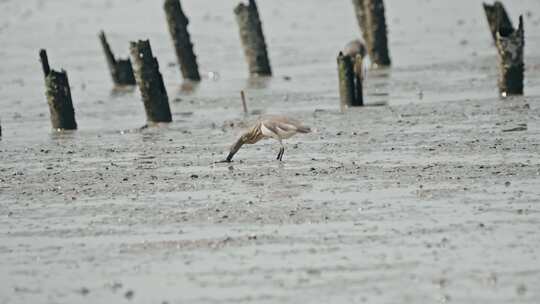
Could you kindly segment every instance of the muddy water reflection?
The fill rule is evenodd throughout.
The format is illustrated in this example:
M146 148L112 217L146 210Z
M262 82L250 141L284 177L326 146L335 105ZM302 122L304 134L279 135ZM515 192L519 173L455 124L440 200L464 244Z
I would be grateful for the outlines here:
M268 88L271 84L272 80L272 77L260 76L252 76L247 79L246 84L247 88L252 89L264 89Z
M180 94L188 95L193 94L196 92L200 84L200 82L197 82L188 80L184 80L181 85L179 89Z
M370 69L365 72L364 90L366 95L365 97L366 101L366 106L380 106L387 105L390 101L390 94L392 77L391 70L386 68L382 68L380 69Z
M50 131L50 139L54 141L59 143L64 142L68 142L68 143L72 142L72 140L77 138L80 136L79 135L76 130L63 130L61 129L55 130L54 129Z
M110 96L113 98L118 97L122 97L127 95L131 95L135 93L136 91L136 86L115 86L111 89L110 94Z

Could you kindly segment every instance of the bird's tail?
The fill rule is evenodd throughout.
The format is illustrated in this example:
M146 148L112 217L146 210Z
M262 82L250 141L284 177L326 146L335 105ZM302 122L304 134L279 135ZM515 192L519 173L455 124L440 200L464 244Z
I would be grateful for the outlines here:
M312 131L310 127L306 126L300 126L297 128L297 132L302 133L310 133Z

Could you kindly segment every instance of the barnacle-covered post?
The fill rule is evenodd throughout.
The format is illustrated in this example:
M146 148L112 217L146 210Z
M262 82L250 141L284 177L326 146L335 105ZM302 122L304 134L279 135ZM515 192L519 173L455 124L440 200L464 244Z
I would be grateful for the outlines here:
M368 45L370 44L369 39L368 30L369 32L367 21L367 11L365 7L365 1L363 0L352 0L356 17L364 42Z
M153 56L149 40L138 40L140 41L130 43L130 49L135 67L135 76L143 101L148 122L171 122L172 120L168 97L164 84L162 76L159 70L159 65L157 59Z
M352 59L349 55L345 55L341 52L337 55L338 75L339 85L340 103L340 107L342 111L351 106L355 105L355 95L354 72L354 68Z
M269 58L268 57L267 48L257 7L255 0L249 0L248 5L241 3L237 5L234 11L239 28L240 37L243 46L246 59L249 67L249 71L251 75L262 76L271 76L272 74Z
M509 32L514 31L514 29L509 17L505 9L503 4L499 1L495 1L493 5L490 5L483 2L483 6L486 16L490 30L494 43L496 40L496 33L499 31L505 32Z
M386 22L384 2L383 0L353 0L353 4L355 8L356 16L364 38L372 64L377 67L391 66L391 62L389 54Z
M113 81L115 85L122 86L135 85L136 83L132 66L131 62L129 58L123 59L116 59L108 42L107 41L104 31L99 32L99 38L104 52L111 76Z
M66 71L62 70L60 72L53 70L50 68L46 50L42 49L39 54L45 79L46 94L50 112L50 116L52 127L56 129L74 130L77 129L77 124L75 119L75 115L69 83Z
M200 81L201 79L198 68L196 57L187 27L189 23L188 19L181 8L181 4L179 0L165 0L164 5L168 26L174 45L183 78L193 81Z
M498 57L499 74L498 83L499 91L502 97L505 97L509 95L523 95L524 64L524 36L523 19L520 15L518 29L510 31L500 30L496 34L496 42Z
M359 54L352 58L354 58L353 64L354 80L354 102L351 106L362 106L364 105L363 96L363 56Z

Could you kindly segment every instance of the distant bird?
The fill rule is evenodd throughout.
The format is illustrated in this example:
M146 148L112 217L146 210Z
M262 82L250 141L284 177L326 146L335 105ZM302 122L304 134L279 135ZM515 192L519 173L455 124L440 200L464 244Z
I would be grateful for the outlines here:
M303 125L300 121L284 116L269 116L262 116L251 128L238 139L232 147L225 161L226 162L230 162L239 149L245 144L254 144L263 139L270 138L276 139L280 144L280 149L276 159L281 161L285 150L283 143L283 140L289 138L298 133L307 133L312 132L310 128Z
M364 44L360 39L355 39L357 40L353 40L346 44L342 51L344 55L347 55L354 59L357 55L359 55L363 58L367 55L367 50Z

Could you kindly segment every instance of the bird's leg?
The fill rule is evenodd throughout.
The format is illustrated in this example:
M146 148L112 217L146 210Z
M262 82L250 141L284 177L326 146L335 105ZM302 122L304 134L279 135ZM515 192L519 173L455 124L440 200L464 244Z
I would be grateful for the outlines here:
M280 148L278 154L276 158L276 160L281 160L281 158L283 151L283 146L281 142L281 139L280 142Z
M282 158L284 153L284 149L285 150L282 142L280 139L280 151L279 151L277 159L280 161L282 161Z
M281 147L276 158L276 160L280 160L281 152L282 154L282 150Z

